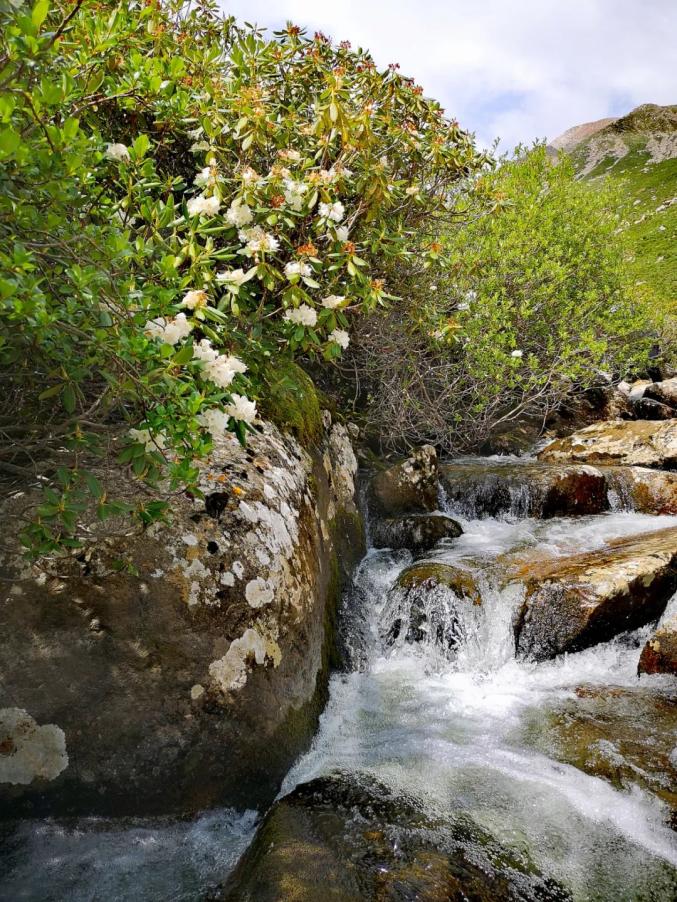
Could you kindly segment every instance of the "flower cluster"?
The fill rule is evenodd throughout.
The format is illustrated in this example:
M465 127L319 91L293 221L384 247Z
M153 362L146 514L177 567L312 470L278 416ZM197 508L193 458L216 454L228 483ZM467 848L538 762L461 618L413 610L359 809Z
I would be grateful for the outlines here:
M184 313L179 313L176 317L169 319L161 317L148 321L144 328L144 334L149 338L161 341L169 345L175 345L180 341L189 335L193 327L192 323L187 319Z
M193 358L203 364L203 375L220 388L228 388L236 374L244 374L247 370L247 366L238 358L234 356L221 354L214 348L208 339L202 339L193 346Z

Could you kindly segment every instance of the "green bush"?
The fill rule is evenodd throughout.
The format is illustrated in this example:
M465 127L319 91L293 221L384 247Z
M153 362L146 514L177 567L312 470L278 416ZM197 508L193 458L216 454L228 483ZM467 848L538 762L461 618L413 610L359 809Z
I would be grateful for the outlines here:
M541 145L528 152L519 148L514 157L480 176L473 186L475 197L465 194L456 201L469 220L445 235L443 251L448 251L448 266L443 277L425 270L400 288L409 299L409 318L396 311L361 323L356 354L360 375L369 392L367 412L374 429L389 445L431 439L450 451L478 448L492 432L523 418L545 418L565 399L597 382L601 369L618 375L644 361L648 344L645 307L636 301L637 290L629 279L625 245L619 231L616 199L575 180L572 165L563 157L554 165ZM383 351L388 355L388 369L384 373Z
M195 491L196 460L209 452L218 433L232 429L243 442L257 415L255 400L265 397L268 367L298 354L334 361L348 344L352 322L392 297L383 274L412 259L418 246L414 236L448 218L448 201L454 186L484 163L467 134L393 66L379 72L369 55L290 25L271 39L219 16L216 2L121 2L117 4L2 0L0 7L0 300L2 393L0 471L23 480L39 475L46 489L43 503L23 535L33 555L79 545L78 523L88 499L95 498L101 518L126 509L108 498L85 464L115 430L128 436L118 461L151 483L166 475L174 488ZM163 512L162 504L135 511L145 524Z

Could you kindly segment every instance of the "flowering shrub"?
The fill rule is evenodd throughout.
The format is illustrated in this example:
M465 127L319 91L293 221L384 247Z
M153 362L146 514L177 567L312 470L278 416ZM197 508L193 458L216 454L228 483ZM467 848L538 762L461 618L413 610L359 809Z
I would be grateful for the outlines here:
M0 471L21 477L40 475L46 498L23 536L33 554L78 545L77 525L88 494L96 499L101 518L127 509L109 500L84 463L113 430L127 433L119 461L151 483L166 475L173 489L195 491L195 460L208 452L216 435L230 429L243 441L257 420L256 398L265 398L270 363L297 354L333 361L350 345L351 321L393 297L382 276L396 264L406 268L447 218L454 186L484 163L468 136L394 66L379 72L368 54L292 26L270 38L219 16L215 2L121 2L117 5L39 0L34 4L1 1L2 51L0 114L1 199L0 312L3 323L0 356L6 406L0 425L11 444L0 451ZM162 514L165 507L157 503L135 511L144 523ZM17 405L25 411L24 422L16 424Z

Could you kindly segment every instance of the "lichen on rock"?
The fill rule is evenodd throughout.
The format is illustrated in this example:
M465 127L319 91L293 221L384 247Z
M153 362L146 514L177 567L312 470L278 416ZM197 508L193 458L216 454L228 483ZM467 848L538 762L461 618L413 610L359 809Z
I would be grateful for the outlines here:
M64 731L55 724L39 725L27 711L15 707L0 709L0 783L27 785L36 780L54 780L69 764Z

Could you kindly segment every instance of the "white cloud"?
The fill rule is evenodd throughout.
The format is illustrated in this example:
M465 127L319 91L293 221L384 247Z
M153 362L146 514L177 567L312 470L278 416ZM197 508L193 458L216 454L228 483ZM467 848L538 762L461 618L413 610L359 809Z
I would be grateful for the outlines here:
M672 0L484 0L473 7L467 0L316 0L222 0L223 11L267 27L280 27L287 20L370 49L379 65L397 62L466 127L476 131L480 141L486 145L499 135L505 147L540 137L554 137L572 125L628 111L642 102L677 103L677 67L674 63L674 37L677 32L677 4Z

